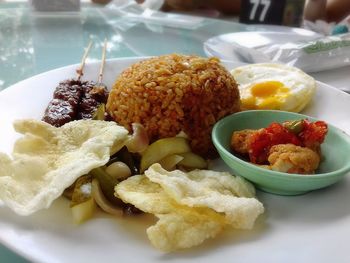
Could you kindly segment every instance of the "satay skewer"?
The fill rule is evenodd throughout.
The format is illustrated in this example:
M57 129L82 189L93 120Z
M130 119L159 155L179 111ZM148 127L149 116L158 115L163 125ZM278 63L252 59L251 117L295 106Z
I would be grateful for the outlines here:
M83 74L83 71L87 57L92 46L93 42L91 39L90 41L87 48L86 49L83 55L80 66L76 71L78 75L77 74L77 79L79 82Z
M107 39L105 39L104 42L102 50L101 64L100 65L98 78L95 87L90 92L94 93L95 92L99 92L99 89L104 89L108 87L102 83L103 77L104 68L105 64L106 56L107 43Z
M99 96L102 94L107 94L106 100L105 102L101 102L97 107L96 111L93 113L92 118L95 119L100 120L104 120L105 118L105 104L107 101L108 93L108 89L106 85L102 83L103 77L104 68L106 59L107 39L105 39L102 51L102 55L98 78L96 85L89 91L90 95L95 96Z
M86 89L84 91L79 105L79 109L78 118L83 119L98 119L103 120L104 118L105 107L103 106L106 104L108 96L108 90L107 86L102 83L106 56L107 43L107 39L105 39L103 44L101 62L98 75L97 82L89 82L89 85L86 85ZM94 100L94 103L91 101Z
M103 74L105 64L106 56L107 43L107 39L105 39L104 42L104 46L103 46L101 62L99 73L98 79L97 83L100 84L102 84Z

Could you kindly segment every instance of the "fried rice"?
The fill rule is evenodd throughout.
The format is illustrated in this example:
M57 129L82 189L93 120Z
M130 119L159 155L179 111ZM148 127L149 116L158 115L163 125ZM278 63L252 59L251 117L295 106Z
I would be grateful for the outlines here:
M161 138L176 136L181 130L187 134L193 151L206 157L211 156L216 152L211 140L211 131L213 126L217 121L225 116L240 110L239 90L233 77L224 67L217 58L204 58L192 55L171 54L152 58L141 61L124 70L117 79L110 93L107 104L107 110L110 116L117 122L130 130L133 122L141 123L146 129L151 141Z

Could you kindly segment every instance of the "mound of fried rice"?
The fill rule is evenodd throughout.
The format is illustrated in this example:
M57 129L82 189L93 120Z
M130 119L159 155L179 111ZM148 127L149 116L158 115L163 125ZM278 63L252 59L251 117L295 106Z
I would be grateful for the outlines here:
M229 114L239 111L240 107L239 91L236 82L229 72L222 66L217 58L204 58L192 55L171 54L147 59L137 63L123 71L116 81L110 93L107 104L107 110L110 116L117 122L130 130L132 122L141 123L146 129L151 141L161 138L176 136L181 130L189 136L191 146L193 151L206 157L215 155L215 150L211 140L211 131L214 124L220 119Z

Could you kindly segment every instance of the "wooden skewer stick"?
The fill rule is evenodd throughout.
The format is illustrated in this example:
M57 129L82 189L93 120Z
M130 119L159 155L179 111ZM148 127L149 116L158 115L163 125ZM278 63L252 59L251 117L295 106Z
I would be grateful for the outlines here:
M97 83L100 84L102 83L104 67L105 65L106 53L107 43L107 39L105 39L104 42L104 46L102 52L102 56L100 68L99 72L98 81Z
M92 46L93 42L94 41L90 40L89 44L85 51L83 56L82 59L80 66L76 71L78 75L77 78L79 80L80 80L83 74L83 71L85 64L86 59L90 50Z

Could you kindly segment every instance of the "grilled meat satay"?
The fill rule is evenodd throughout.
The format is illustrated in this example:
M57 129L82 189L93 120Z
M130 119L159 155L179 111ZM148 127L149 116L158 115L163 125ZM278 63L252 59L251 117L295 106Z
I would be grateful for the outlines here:
M82 95L81 85L81 81L72 79L73 80L68 80L60 82L53 95L53 99L47 107L42 120L54 126L59 127L75 119L81 95Z
M53 95L53 100L48 105L43 116L42 120L54 126L59 127L70 121L81 119L91 119L98 106L102 103L107 103L108 91L106 86L102 84L97 85L97 83L90 81L82 81L81 78L87 55L92 45L91 41L88 47L84 54L80 67L77 71L78 75L77 79L71 79L60 82ZM102 79L102 75L105 53L105 49L104 47L102 66L101 64L99 83Z
M66 80L61 82L60 82L54 93L53 98L47 107L43 116L42 120L54 126L59 127L63 125L68 122L72 121L76 119L80 99L82 95L81 82L80 80Z
M69 80L67 80L60 82L58 87L54 90L53 98L56 99L64 100L68 102L72 105L77 105L82 94L82 88L81 90L82 81L73 79Z
M77 71L77 79L73 79L67 80L60 82L58 86L54 91L53 98L48 105L44 113L42 120L54 126L59 127L63 125L68 122L75 120L77 115L78 108L82 94L82 84L81 77L83 74L83 70L88 53L92 45L91 40L89 44L85 51L79 68Z
M101 84L98 86L94 81L79 81L74 79L60 82L59 86L56 89L53 96L53 100L48 105L42 120L54 126L59 127L70 121L82 119L91 119L98 106L103 103L107 103L108 91L106 86Z
M75 113L73 106L66 101L57 99L53 99L49 104L47 107L43 117L42 120L54 126L59 127L73 120L74 120L75 115L76 111Z
M104 85L98 85L97 83L93 82L87 82L82 85L83 91L83 92L80 103L79 102L78 110L77 119L91 119L93 116L98 106L103 103L106 104L108 96L108 91L106 86Z

